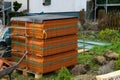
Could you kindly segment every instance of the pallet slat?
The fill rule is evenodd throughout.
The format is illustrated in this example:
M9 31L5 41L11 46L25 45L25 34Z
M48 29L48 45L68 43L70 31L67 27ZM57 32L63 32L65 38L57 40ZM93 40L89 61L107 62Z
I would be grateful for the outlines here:
M120 70L116 71L106 74L96 76L96 79L99 80L120 80Z
M76 34L78 31L77 25L78 19L76 18L71 19L67 18L69 19L54 20L51 20L45 21L42 23L37 23L18 21L19 22L15 21L12 21L12 26L11 28L12 34L26 35L26 34L30 36L36 35L34 37L36 38L43 39L55 37L68 35L72 34Z
M50 39L44 40L35 39L29 38L28 39L27 43L25 43L25 39L22 38L22 39L18 37L16 39L16 37L14 38L13 36L12 41L12 46L13 50L17 50L21 51L22 50L24 54L24 52L27 48L28 51L31 51L31 53L36 55L39 56L46 56L55 54L65 52L71 50L73 50L77 48L77 35L75 34L76 35L72 35L60 37Z
M31 74L34 75L35 80L36 79L38 79L42 78L43 74L41 74L31 71L27 69L22 69L18 68L14 71L17 72L21 71L23 73L21 74L27 77Z

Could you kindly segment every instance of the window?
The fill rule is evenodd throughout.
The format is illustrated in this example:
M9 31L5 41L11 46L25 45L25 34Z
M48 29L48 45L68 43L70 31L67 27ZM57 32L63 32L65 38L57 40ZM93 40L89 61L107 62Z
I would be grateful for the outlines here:
M46 6L50 5L51 4L51 0L43 0L43 5Z

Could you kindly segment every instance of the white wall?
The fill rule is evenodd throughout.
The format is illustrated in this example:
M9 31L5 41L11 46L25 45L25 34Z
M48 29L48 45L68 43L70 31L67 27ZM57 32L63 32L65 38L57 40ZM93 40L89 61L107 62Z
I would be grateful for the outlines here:
M86 11L86 2L87 0L51 0L52 2L51 1L51 5L47 6L45 6L41 3L43 3L43 0L28 0L30 1L29 6L29 10L30 8L29 12L32 13L38 13L45 12L43 13L50 12L66 12L79 11L84 8ZM21 11L27 9L27 0L17 0L19 3L22 3L22 6L19 11ZM6 0L4 1L12 2L17 1L15 0Z
M43 13L50 12L66 12L79 11L84 8L86 11L86 0L50 0L52 1L51 4L52 5L46 6L45 6L41 3L43 3L43 0L30 0L30 8L29 12L32 13L36 13L45 12Z
M87 0L74 0L76 1L75 4L75 11L79 11L83 9L86 11L87 4Z
M22 6L19 11L22 11L27 9L27 0L3 0L5 1L12 2L12 5L14 1L19 1L17 2L22 3Z

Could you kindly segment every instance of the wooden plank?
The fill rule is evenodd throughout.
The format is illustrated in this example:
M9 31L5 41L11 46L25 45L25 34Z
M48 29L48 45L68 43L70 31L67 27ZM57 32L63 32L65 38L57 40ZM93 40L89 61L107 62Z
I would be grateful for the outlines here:
M1 78L0 80L8 80L8 79L4 77L5 78Z
M36 79L38 79L42 78L43 74L38 73L31 71L27 69L23 69L17 68L15 71L15 72L20 71L21 71L23 75L28 77L30 74L34 75L35 80Z
M78 53L82 53L88 51L88 49L80 49L79 48Z
M120 70L116 71L106 74L96 76L96 79L99 80L120 80Z

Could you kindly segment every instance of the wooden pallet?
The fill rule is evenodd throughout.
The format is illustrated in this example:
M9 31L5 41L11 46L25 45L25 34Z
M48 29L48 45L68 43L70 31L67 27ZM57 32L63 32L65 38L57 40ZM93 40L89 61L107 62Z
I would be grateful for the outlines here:
M116 71L106 74L102 75L100 75L96 76L96 79L99 80L120 80L120 70Z
M24 75L25 76L34 75L34 78L37 79L41 78L43 75L43 74L38 73L31 71L27 69L22 69L16 68L18 69L14 70L14 72L21 72L23 76Z
M1 80L9 80L5 77L4 77L0 79Z
M82 53L88 51L88 49L80 49L79 48L78 53Z

